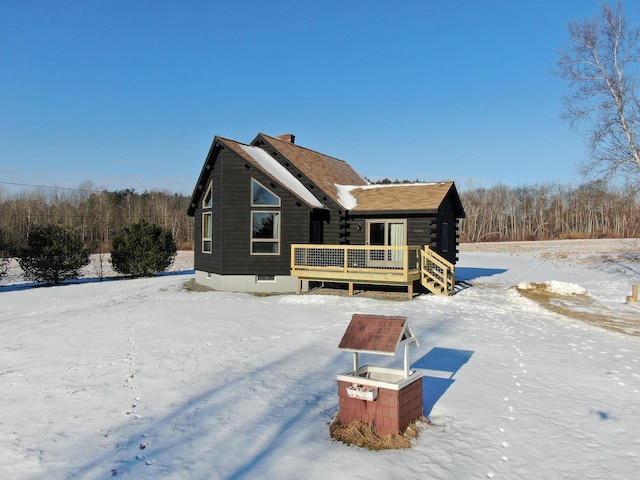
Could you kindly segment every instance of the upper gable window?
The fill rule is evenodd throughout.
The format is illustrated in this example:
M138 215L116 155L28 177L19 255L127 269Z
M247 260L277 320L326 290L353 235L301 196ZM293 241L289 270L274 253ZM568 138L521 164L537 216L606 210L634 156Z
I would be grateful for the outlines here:
M212 206L212 182L211 182L203 198L203 208L211 208Z
M252 179L252 193L251 202L252 206L280 206L280 198L256 180Z

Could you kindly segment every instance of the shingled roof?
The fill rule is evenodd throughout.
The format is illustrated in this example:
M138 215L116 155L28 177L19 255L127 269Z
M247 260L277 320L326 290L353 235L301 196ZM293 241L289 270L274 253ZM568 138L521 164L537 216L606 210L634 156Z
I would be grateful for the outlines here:
M217 150L223 147L230 149L236 153L247 162L260 170L313 208L325 208L324 204L317 199L304 185L283 166L262 149L219 136L215 137L191 198L188 214L192 215L206 187L210 169Z
M439 182L433 183L396 184L360 186L340 186L339 188L342 193L341 200L345 207L353 212L384 211L399 211L436 212L454 187L454 182ZM460 215L464 216L464 211L457 195L454 195L453 201L458 210Z
M394 355L401 343L408 341L418 343L406 317L396 316L388 316L361 314L354 314L349 325L346 330L338 347L346 351Z
M261 133L252 143L254 144L261 139L270 145L279 152L334 201L339 204L337 184L361 186L368 185L368 181L355 171L349 164L344 161L297 145L288 141L284 141Z
M206 189L206 183L216 152L222 145L234 151L244 159L261 170L313 208L327 208L326 200L330 199L346 210L356 213L379 212L395 212L412 213L437 212L444 200L448 197L452 203L457 218L464 218L464 211L453 182L377 185L372 185L344 161L295 144L289 141L259 133L255 139L248 145L228 139L216 136L210 150L191 198L188 214L193 215L201 195ZM313 185L309 186L307 181L290 172L287 163L291 164L321 191L313 189ZM276 158L271 157L269 150Z
M218 137L219 141L230 148L247 161L262 171L278 183L291 192L310 206L316 208L324 208L324 206L306 187L283 166L262 149L231 140Z

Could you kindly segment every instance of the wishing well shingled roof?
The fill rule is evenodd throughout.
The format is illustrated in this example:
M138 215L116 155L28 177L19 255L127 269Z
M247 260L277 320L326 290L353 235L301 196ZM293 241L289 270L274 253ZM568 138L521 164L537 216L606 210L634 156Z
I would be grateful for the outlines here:
M397 348L405 331L407 324L407 318L398 316L389 316L358 314L354 314L349 325L346 330L339 345L340 349L352 351L358 351L382 353L387 354L395 354Z

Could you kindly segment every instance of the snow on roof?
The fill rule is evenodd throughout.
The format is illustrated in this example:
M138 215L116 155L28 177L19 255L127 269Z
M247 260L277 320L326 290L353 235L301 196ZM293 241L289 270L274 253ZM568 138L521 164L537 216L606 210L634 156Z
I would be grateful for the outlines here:
M356 189L361 190L368 190L388 188L401 188L421 186L428 186L439 185L447 182L425 182L423 183L413 183L391 184L358 185L341 185L337 184L335 185L338 193L338 201L346 210L354 210L358 205L358 199L353 195L352 191Z
M318 208L324 208L324 205L296 178L283 166L272 157L265 151L258 147L250 146L240 144L241 148L254 160L280 183L311 206Z
M351 210L357 206L357 199L352 195L351 191L359 186L347 185L343 185L335 184L338 194L338 201L346 210Z

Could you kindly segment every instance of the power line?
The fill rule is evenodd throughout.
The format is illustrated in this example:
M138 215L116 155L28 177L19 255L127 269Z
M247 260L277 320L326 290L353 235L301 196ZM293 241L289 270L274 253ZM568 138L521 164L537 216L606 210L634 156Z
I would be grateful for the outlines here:
M168 191L152 189L151 191L145 189L143 192L136 192L135 188L126 188L118 190L109 190L106 188L102 188L95 190L69 187L53 186L23 183L0 181L0 185L6 185L27 187L60 190L75 191L89 193L130 193L134 195L142 195L156 192L161 193L167 193L170 195L176 195L186 197L184 194L177 192L168 192Z
M51 186L43 185L29 184L13 182L8 182L0 181L0 184L7 185L29 187L65 190L95 193L99 193L103 190L96 190L76 188L69 187Z

